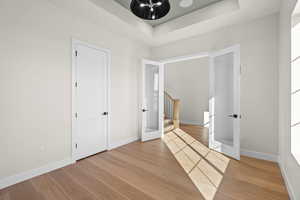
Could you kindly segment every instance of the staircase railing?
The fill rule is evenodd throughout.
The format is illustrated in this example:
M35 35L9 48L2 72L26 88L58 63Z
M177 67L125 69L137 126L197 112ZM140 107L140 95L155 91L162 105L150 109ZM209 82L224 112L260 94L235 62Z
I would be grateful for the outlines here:
M179 118L180 100L179 99L175 99L171 97L172 96L167 93L168 92L164 92L164 108L165 118L171 119L173 122L174 128L179 128L180 120L179 122Z

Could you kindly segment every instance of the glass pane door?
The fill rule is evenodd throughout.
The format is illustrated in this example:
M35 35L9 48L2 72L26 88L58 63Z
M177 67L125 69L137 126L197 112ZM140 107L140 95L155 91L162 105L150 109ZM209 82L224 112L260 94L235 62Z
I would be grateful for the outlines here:
M162 126L163 122L163 78L162 74L163 70L162 69L163 67L161 63L153 62L155 61L144 60L143 63L143 106L142 110L143 114L143 121L142 140L145 141L153 139L160 138L162 134L163 128Z
M209 146L210 148L225 154L239 160L240 158L240 54L239 45L213 53L211 56L210 77L210 115L209 138Z
M148 132L159 131L159 66L150 64L146 64L145 75L146 82L145 89L145 106L147 111L146 112L146 130L144 131Z

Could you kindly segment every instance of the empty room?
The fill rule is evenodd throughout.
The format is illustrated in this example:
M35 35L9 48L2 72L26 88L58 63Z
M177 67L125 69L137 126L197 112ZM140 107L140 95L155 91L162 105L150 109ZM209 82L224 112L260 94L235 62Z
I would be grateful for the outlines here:
M25 0L0 0L0 154L0 200L287 200L300 200L300 3L296 0Z

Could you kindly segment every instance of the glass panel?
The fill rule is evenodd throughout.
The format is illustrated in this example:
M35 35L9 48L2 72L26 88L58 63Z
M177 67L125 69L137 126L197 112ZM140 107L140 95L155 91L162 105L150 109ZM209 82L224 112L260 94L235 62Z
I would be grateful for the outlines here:
M296 92L298 93L293 94L291 97L291 125L293 125L300 122L300 92Z
M292 76L291 74L292 80L291 86L292 88L292 92L294 92L298 90L300 90L300 58L296 60L292 63Z
M146 132L151 132L158 131L159 129L159 66L157 66L148 64L146 65L145 74L145 82L146 80L145 86L146 84L145 93L145 100L147 112L146 113Z
M214 61L215 79L214 78L215 83L214 110L215 110L214 125L214 130L215 140L228 145L233 146L233 126L234 118L229 116L234 114L234 104L233 106L234 100L234 90L233 92L234 80L233 75L234 65L233 61L234 55L233 53L229 53L224 55L216 57Z

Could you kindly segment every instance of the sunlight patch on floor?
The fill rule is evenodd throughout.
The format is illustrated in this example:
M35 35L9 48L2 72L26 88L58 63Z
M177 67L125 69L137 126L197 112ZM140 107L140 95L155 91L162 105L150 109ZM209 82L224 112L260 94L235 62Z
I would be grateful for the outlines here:
M191 136L186 133L180 129L176 129L173 131L168 133L163 136L163 140L170 150L174 155L176 159L181 166L188 175L197 188L206 200L212 200L214 197L221 182L226 169L230 161L230 159L223 155L208 148L200 142L196 140Z

